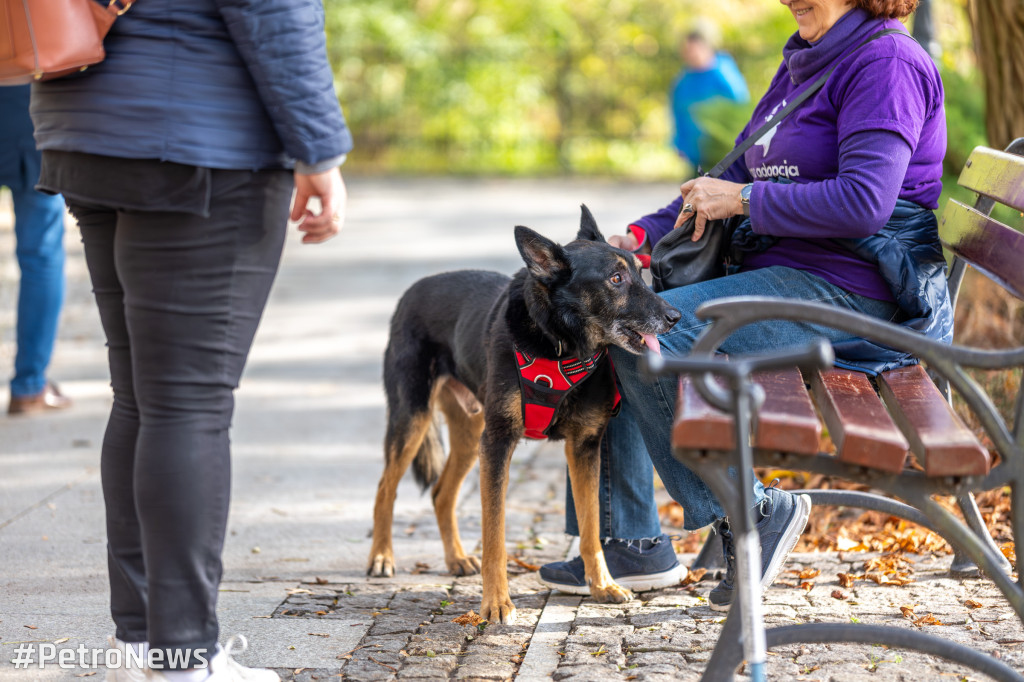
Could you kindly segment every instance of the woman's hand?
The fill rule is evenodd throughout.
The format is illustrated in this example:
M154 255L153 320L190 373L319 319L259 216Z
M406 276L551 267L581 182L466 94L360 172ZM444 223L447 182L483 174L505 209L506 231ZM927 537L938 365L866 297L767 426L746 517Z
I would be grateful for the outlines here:
M337 234L344 222L347 194L339 168L334 168L325 172L307 175L296 173L295 178L296 191L290 216L291 221L298 222L297 229L305 233L301 243L317 243L325 241ZM314 197L319 200L320 213L315 213L310 206L315 207Z
M706 223L710 220L723 219L744 213L740 194L743 184L707 177L701 177L685 182L680 188L683 204L683 209L677 218L674 228L680 227L692 214L697 213L692 241L699 240L705 229Z
M616 234L608 237L607 241L611 246L628 251L635 251L639 246L636 238L632 232L620 235Z

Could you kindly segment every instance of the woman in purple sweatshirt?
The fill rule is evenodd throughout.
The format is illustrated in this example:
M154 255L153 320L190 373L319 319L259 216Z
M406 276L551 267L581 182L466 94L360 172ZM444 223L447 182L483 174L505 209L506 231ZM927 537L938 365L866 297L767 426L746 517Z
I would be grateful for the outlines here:
M659 340L665 355L685 355L707 324L693 313L701 303L728 296L757 295L827 303L905 325L939 340L951 340L951 313L935 219L946 140L942 83L931 57L907 35L888 34L864 44L866 39L884 30L902 27L898 20L912 13L918 0L780 0L792 12L798 28L784 46L782 64L736 143L745 139L830 68L836 66L824 86L761 138L718 179L703 177L686 182L671 205L635 221L626 235L611 237L612 245L638 252L653 244L695 212L698 236L711 220L748 215L738 232L757 248L746 254L738 273L662 293L683 315L683 319ZM673 458L669 441L677 390L674 377L650 385L638 378L636 355L613 353L624 406L609 428L602 447L601 514L605 554L612 576L634 592L675 584L685 573L661 528L652 492L652 463L669 493L684 507L686 530L717 524L727 564L726 577L708 595L712 609L727 610L733 598L734 542L721 506L701 479ZM806 323L774 320L744 327L720 347L723 352L735 355L804 345L816 336L831 340L841 364L871 372L910 361L908 357L837 330ZM756 483L756 519L762 547L762 590L770 584L802 532L810 511L810 499ZM580 558L542 566L540 577L548 586L576 594L588 594ZM567 533L577 534L571 491L566 506Z

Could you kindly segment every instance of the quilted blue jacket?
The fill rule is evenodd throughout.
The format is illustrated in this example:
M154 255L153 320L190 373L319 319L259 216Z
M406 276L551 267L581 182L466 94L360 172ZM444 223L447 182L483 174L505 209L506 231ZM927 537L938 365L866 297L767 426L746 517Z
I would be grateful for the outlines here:
M333 76L326 55L322 0L140 0L118 20L105 41L107 60L71 77L34 84L31 107L37 145L42 150L76 151L125 158L156 159L209 168L234 169L290 168L298 161L311 166L340 157L351 149L352 142L334 90Z
M953 339L953 309L946 281L946 263L938 237L936 216L933 212L904 200L898 200L891 218L879 232L866 238L836 240L864 259L875 263L906 317L901 323L905 328L917 331L934 340L949 344ZM912 355L862 338L835 344L836 365L873 374L918 362Z

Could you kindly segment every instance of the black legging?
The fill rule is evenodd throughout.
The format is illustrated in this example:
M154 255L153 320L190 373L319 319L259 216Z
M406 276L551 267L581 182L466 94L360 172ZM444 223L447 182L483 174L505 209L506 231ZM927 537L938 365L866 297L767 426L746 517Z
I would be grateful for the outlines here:
M106 509L112 614L118 639L129 642L147 641L178 669L195 666L199 654L210 660L218 638L216 605L230 493L230 448L228 432L233 411L233 390L237 385L280 260L292 187L291 172L280 170L256 172L210 170L208 216L172 211L115 210L108 202L69 199L69 207L79 222L92 284L108 346L114 401L102 447L101 475ZM129 193L146 192L136 185Z

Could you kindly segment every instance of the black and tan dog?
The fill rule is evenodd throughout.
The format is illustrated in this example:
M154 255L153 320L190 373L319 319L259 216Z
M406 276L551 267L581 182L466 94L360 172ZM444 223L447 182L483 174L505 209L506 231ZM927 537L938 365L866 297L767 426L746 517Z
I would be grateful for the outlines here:
M618 398L606 347L613 344L637 354L657 345L655 334L667 332L681 315L650 290L640 277L639 262L631 253L607 245L585 205L576 239L563 247L525 227L515 227L515 241L527 266L511 278L488 271L458 271L420 279L402 296L392 319L383 368L389 418L384 442L386 464L376 496L369 576L392 576L395 570L391 534L396 487L410 463L422 487L433 485L433 500L449 570L459 576L481 571L481 562L464 552L457 527L456 502L461 483L480 455L483 547L483 594L480 615L490 622L512 623L516 612L508 591L504 518L509 463L513 450L524 434L526 406L560 403L545 435L564 442L581 535L580 548L591 596L598 601L622 602L632 597L629 591L615 584L606 567L599 537L598 506L599 445ZM536 358L560 359L563 374L580 385L559 396L544 395L544 375L521 384L519 366ZM445 462L433 413L436 408L446 417L452 447Z

